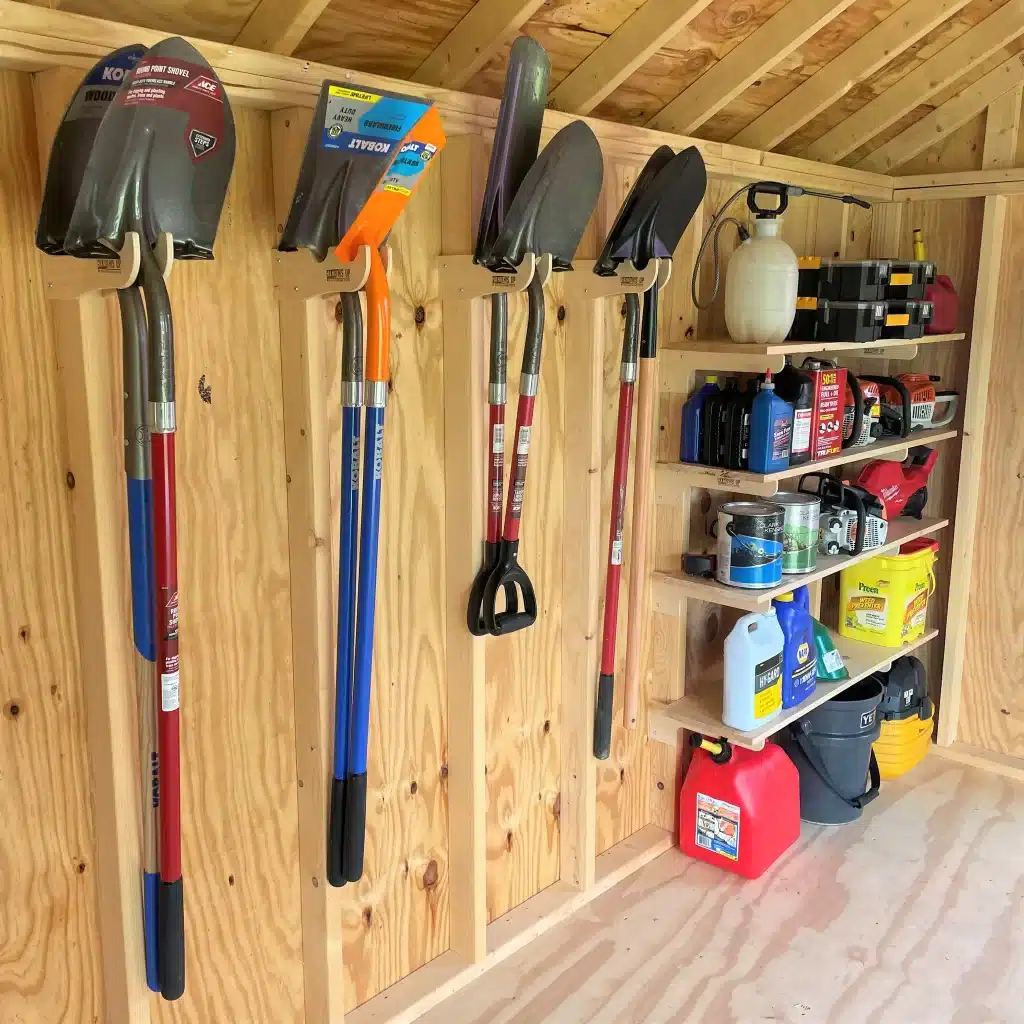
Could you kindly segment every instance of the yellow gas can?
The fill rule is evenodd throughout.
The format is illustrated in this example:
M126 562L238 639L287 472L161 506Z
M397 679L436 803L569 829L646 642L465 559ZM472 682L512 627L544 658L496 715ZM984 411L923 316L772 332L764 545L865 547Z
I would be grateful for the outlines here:
M939 543L926 537L903 545L898 554L876 556L843 570L841 574L839 634L887 647L897 647L924 634L928 601L936 586L933 568Z

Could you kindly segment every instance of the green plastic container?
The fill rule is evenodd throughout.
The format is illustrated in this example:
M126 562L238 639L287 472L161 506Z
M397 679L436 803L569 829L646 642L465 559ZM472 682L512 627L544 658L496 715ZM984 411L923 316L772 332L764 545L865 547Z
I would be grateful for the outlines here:
M816 619L812 619L814 638L817 657L817 677L819 681L835 682L849 678L849 673L844 664L842 656L836 648L829 630Z

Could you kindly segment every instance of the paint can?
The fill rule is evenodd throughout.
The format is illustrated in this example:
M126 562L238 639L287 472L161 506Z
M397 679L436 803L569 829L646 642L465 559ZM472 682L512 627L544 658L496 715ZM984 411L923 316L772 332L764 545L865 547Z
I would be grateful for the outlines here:
M820 499L814 496L796 492L779 492L771 500L784 508L783 549L782 574L804 574L815 570L819 528Z
M717 554L717 580L723 584L750 589L764 589L779 585L782 577L783 537L785 511L782 506L766 502L730 502L720 506L715 532L718 541Z

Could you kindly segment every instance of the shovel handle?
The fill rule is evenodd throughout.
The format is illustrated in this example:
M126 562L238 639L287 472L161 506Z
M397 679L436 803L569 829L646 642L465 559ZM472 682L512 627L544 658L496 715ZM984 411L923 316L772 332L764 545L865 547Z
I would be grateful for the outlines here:
M489 542L485 543L485 555L483 563L475 578L471 591L467 611L467 624L470 631L474 636L483 636L489 634L488 621L483 612L484 596L489 579L497 564L500 553L501 545L500 540L493 543ZM518 592L514 584L510 583L504 586L505 600L505 614L518 615Z
M649 521L649 500L652 471L652 424L654 409L656 378L656 359L640 357L637 390L637 440L635 454L635 466L631 552L632 561L628 592L628 607L624 693L624 724L627 729L635 728L638 714L640 683L640 664L642 623L645 612L644 597L647 574L647 552Z
M487 581L483 597L483 614L488 632L497 637L529 627L536 621L538 612L535 590L529 577L517 561L518 541L503 540L497 564ZM506 612L497 612L496 605L498 590L504 588L507 594L510 587L521 592L523 610L519 611L518 599L510 604L506 598Z

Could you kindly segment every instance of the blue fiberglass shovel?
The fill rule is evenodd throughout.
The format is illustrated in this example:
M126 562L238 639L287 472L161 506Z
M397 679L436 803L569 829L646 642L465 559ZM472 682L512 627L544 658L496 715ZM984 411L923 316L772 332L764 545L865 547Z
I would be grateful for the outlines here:
M145 412L147 388L146 313L138 287L118 291L122 322L123 342L125 459L134 643L136 648L137 700L143 804L142 830L143 918L147 984L152 991L160 991L157 951L157 907L159 887L157 832L159 795L155 699L155 641L153 627L153 587L152 486ZM147 51L141 44L120 49L103 58L87 73L69 105L53 142L36 238L38 247L51 255L64 255L65 238L98 128L123 79ZM109 258L109 250L101 245L89 255Z
M394 162L402 140L430 107L429 101L396 93L362 89L357 84L325 81L313 116L289 215L277 247L284 252L306 247L320 262L339 245ZM342 329L342 458L335 689L334 742L329 818L326 839L326 877L331 886L343 886L348 879L345 867L345 809L350 771L355 673L355 648L361 452L360 419L363 403L363 325L360 298L356 293L340 294Z

